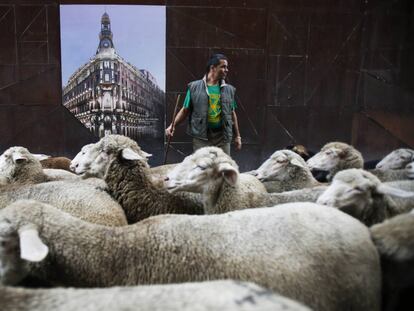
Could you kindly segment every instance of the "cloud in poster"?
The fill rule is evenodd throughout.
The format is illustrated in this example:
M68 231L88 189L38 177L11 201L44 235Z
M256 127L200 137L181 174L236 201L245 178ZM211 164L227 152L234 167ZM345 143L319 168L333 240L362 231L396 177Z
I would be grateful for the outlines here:
M123 5L60 5L62 68L62 85L66 84L70 75L76 71L80 66L86 63L95 55L99 42L99 36L102 14L106 11L110 18L114 45L118 55L139 69L146 69L155 77L160 88L165 91L165 43L166 39L165 12L165 6Z

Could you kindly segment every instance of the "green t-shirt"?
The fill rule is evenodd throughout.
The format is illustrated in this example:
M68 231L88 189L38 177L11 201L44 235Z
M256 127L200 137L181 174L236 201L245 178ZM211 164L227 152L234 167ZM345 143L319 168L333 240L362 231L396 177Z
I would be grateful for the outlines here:
M209 95L208 119L208 128L218 128L222 127L221 109L220 94L220 85L213 85L211 86L207 86ZM190 90L188 89L183 105L185 109L190 109L191 99ZM237 106L235 101L233 101L232 106L232 110L236 110Z

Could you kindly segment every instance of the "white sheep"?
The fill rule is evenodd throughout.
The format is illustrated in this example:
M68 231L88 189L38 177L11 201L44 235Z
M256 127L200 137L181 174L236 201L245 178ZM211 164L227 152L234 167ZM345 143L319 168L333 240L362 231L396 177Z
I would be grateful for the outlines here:
M384 182L385 185L395 188L397 188L410 192L414 192L414 180L407 179L405 180L399 180L387 182Z
M307 161L309 167L313 170L328 171L326 178L331 181L335 174L341 170L353 168L363 168L364 164L363 158L361 153L353 147L345 143L339 142L333 142L325 145L320 151ZM381 169L368 170L373 174L377 176L382 182L405 179L407 178L405 170L400 170L396 171L384 168L380 170Z
M398 215L383 222L375 225L370 228L372 238L376 246L381 257L382 277L383 283L384 311L400 310L402 306L404 296L399 295L405 290L414 286L414 270L413 266L414 258L414 214L411 212L404 214ZM412 306L412 294L409 298Z
M0 188L0 210L15 201L21 199L33 199L50 204L74 216L87 221L99 224L111 226L121 226L127 224L126 216L121 206L101 187L94 184L94 182L72 181L56 181L46 183L19 185L20 186L11 185Z
M363 168L364 162L363 158L360 152L350 145L342 142L332 142L327 144L322 147L320 152L316 153L314 156L307 160L308 167L312 170L317 170L328 171L327 179L331 180L336 173L342 170L352 168Z
M39 160L44 156L30 153L26 148L17 146L7 149L0 157L0 174L3 180L2 184L17 184L38 183L56 180L79 179L79 177L74 174L64 170L58 169L43 169Z
M125 136L112 134L103 137L97 143L84 146L80 152L75 157L72 161L70 168L77 174L82 175L86 178L91 176L95 177L102 178L109 164L108 157L111 154L117 153L121 148L130 148L139 154L143 158L149 158L151 155L142 150L135 141ZM95 163L94 168L91 167L92 163ZM95 172L95 168L99 168L99 170ZM103 170L101 164L104 164Z
M407 165L405 168L406 174L409 179L414 179L414 162L412 162L408 164Z
M295 152L288 150L280 150L275 152L257 169L249 173L258 178L265 186L269 193L276 192L281 192L322 185L313 176L311 172L303 158Z
M82 172L86 169L88 168L95 156L93 154L97 152L97 149L95 148L96 144L95 143L91 143L91 144L84 145L81 149L81 150L72 160L70 166L70 170L78 175L78 171Z
M407 172L405 169L374 169L372 170L367 170L371 173L378 177L382 182L395 181L409 179Z
M167 164L154 167L152 167L150 168L152 176L153 175L166 176L168 173L170 171L178 164L176 163L172 164Z
M363 310L380 310L380 268L378 254L370 238L368 229L357 220L334 209L310 203L298 203L281 205L276 208L250 209L219 215L198 216L184 215L162 215L149 218L130 226L112 228L84 222L48 205L32 201L19 201L0 211L0 282L4 284L15 284L28 275L57 284L83 286L105 286L170 283L221 279L226 278L255 283L320 311Z
M389 170L400 169L404 169L407 164L413 161L414 161L414 150L412 149L405 148L401 148L393 151L383 158L376 166L377 169L385 169Z
M239 174L238 167L234 160L219 148L215 147L205 147L198 150L193 154L186 157L183 162L177 165L168 175L165 183L168 190L174 193L178 191L185 191L201 193L204 201L204 210L206 214L222 213L234 210L256 207L268 206L287 202L308 201L316 201L317 197L321 192L319 186L314 192L310 191L306 191L302 194L300 190L280 193L267 193L261 190L262 185L254 176L247 174Z
M270 291L252 283L228 280L197 282L175 284L87 289L63 288L41 289L32 289L4 286L0 286L0 293L2 310L15 311L79 311L112 311L117 310L162 311L166 310L183 311L220 311L224 310L235 311L310 311L310 309L290 299L275 294Z
M413 193L404 191L398 188L390 187L387 183L383 183L375 176L369 172L361 169L349 169L338 172L335 176L331 184L322 195L319 196L317 203L338 208L342 211L353 216L369 226L382 221L395 215L409 211L414 207Z

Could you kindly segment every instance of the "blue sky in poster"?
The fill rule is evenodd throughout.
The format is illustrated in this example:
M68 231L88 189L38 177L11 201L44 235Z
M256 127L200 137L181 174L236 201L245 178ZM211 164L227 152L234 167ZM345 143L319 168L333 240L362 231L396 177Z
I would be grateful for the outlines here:
M70 75L78 68L89 61L89 59L95 55L99 40L100 25L102 14L106 11L110 17L113 40L117 53L127 61L134 65L139 69L146 69L155 77L161 89L165 91L165 66L166 20L165 6L121 5L60 5L62 72L62 85L66 84Z

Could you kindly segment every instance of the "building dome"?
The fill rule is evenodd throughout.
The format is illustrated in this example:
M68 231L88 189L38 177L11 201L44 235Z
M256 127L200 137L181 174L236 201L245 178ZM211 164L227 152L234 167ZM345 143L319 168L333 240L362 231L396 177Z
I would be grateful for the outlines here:
M101 22L103 24L108 24L110 23L110 19L108 14L106 12L102 15Z

